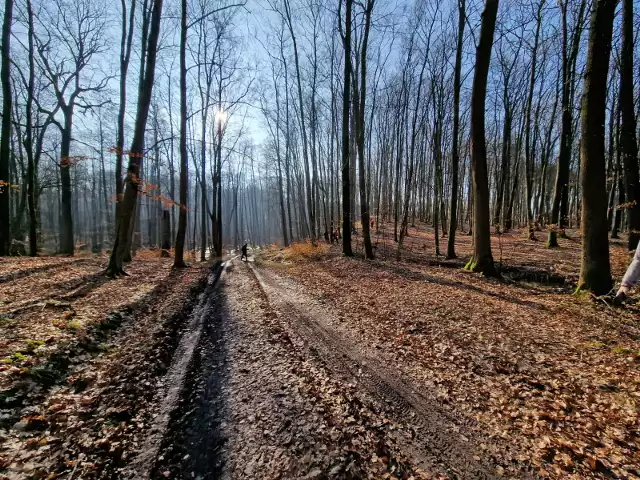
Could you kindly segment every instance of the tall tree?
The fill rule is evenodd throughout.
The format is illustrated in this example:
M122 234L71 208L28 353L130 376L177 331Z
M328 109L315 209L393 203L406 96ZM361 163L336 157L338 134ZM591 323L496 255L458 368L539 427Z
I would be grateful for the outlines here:
M586 8L587 0L581 0L576 18L576 23L571 40L571 51L569 51L568 10L569 0L560 0L562 32L562 116L560 146L557 163L554 193L551 215L551 226L548 237L547 246L551 248L558 246L557 239L558 232L563 233L563 229L567 224L568 208L569 173L573 136L572 92L575 73L575 68L572 68L578 56L584 15Z
M358 166L361 213L361 219L363 234L363 238L366 258L373 259L374 257L370 234L370 220L369 204L367 196L365 161L365 117L366 119L365 107L367 88L366 89L367 76L367 51L374 0L367 0L364 10L364 31L362 40L360 46L360 81L359 90L357 87L357 79L354 79L354 85L356 85L354 99L354 111L356 132L356 140L358 156Z
M115 153L116 157L115 176L116 209L115 216L119 218L119 210L123 192L122 167L124 151L125 118L126 110L127 86L127 74L131 55L135 21L136 0L131 0L128 23L127 26L127 0L121 0L121 20L122 28L121 33L120 56L119 100ZM143 8L146 12L148 0L145 0ZM141 56L144 58L144 51Z
M180 136L179 140L180 160L180 178L179 197L180 207L178 225L175 244L174 268L181 268L186 266L184 259L184 249L187 224L188 177L187 131L187 83L186 79L187 73L186 59L187 37L187 0L181 0L180 54ZM204 170L202 174L204 177Z
M313 200L311 177L309 163L309 151L305 117L304 98L302 88L302 81L297 41L294 29L291 9L290 0L284 0L285 20L292 40L294 53L294 61L296 74L297 88L297 92L299 107L299 115L301 130L300 134L302 138L304 168L306 184L306 192L308 213L311 230L311 238L314 243L317 237L315 215L315 206Z
M462 54L464 35L464 28L466 19L465 0L458 0L458 28L456 54L456 58L454 70L453 101L453 120L451 166L451 193L450 216L449 234L447 250L447 258L450 259L456 258L455 245L455 237L458 221L458 193L459 160L460 97L462 60Z
M29 255L35 257L37 254L37 225L36 200L36 184L37 178L36 163L33 148L33 111L35 88L35 56L34 33L34 25L32 4L31 0L26 0L27 17L28 27L28 43L29 59L27 87L27 98L25 112L26 121L25 130L25 138L24 142L28 163L27 178L29 221Z
M123 262L126 248L130 235L140 180L140 168L144 152L144 144L146 127L154 84L157 52L160 29L163 0L153 0L152 13L143 17L149 22L149 35L142 37L146 55L144 61L145 67L140 73L138 93L138 101L133 140L129 154L129 163L127 175L125 181L125 189L121 207L121 211L116 223L115 243L112 250L106 274L111 277L126 274L123 269Z
M543 8L545 4L545 0L539 0L536 15L536 27L533 46L531 52L531 66L529 87L525 112L525 161L526 183L526 209L529 235L529 239L535 240L534 225L534 220L532 207L533 193L533 178L535 141L532 141L531 117L536 77L537 57L543 14Z
M582 105L582 134L580 150L581 158L582 215L581 227L583 243L581 268L578 289L589 291L597 295L607 294L612 287L608 240L605 147L606 94L607 80L609 65L616 0L596 0L592 12L588 54L585 72Z
M352 14L353 0L345 0L345 19L344 30L342 30L342 21L340 11L342 7L342 0L339 0L339 6L338 21L341 29L344 51L344 71L343 92L342 125L342 161L341 165L342 179L343 211L343 252L345 256L353 256L351 241L352 226L351 219L350 191L351 187L350 180L350 137L349 126L350 122L351 86L351 42Z
M10 66L10 45L13 8L13 0L5 0L4 14L2 34L2 55L0 75L3 96L1 138L0 139L0 257L10 254L11 233L10 228L10 204L9 199L10 179L9 170L11 150L11 128L12 100Z
M475 272L480 272L486 275L492 275L496 273L491 250L488 177L487 168L487 158L485 134L485 104L488 73L498 8L498 0L486 0L482 20L479 42L477 47L475 71L472 90L471 109L471 161L473 192L473 230L474 250L473 255L465 268Z
M53 108L39 108L48 115L61 134L59 163L61 188L60 237L59 253L73 255L75 240L74 235L71 172L77 159L71 156L71 148L76 107L86 112L107 102L93 103L90 96L104 90L110 78L106 76L96 83L94 74L84 76L92 58L106 51L107 45L103 35L106 24L104 12L89 0L79 0L73 5L66 4L61 0L55 0L43 16L48 29L36 38L38 45L38 54L44 75L51 87L55 101ZM56 117L56 112L62 113L61 122Z
M621 145L626 193L626 199L629 205L628 214L628 225L629 229L628 244L629 250L635 250L640 239L640 177L638 161L638 146L636 140L636 121L634 109L634 79L633 62L634 58L633 7L633 0L623 0L622 18L622 42L620 84L621 131Z

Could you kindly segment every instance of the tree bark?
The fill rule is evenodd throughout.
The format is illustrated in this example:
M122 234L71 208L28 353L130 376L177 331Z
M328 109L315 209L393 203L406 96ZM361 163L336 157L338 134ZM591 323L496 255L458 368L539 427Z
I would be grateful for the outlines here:
M473 82L471 104L471 131L472 153L471 163L474 198L474 215L473 228L474 250L473 256L465 268L472 271L490 275L496 275L494 263L491 251L490 230L489 198L486 145L485 138L485 104L488 72L490 63L492 46L498 8L498 0L486 0L482 20L479 43L477 48L475 73Z
M628 214L629 231L628 240L628 249L631 251L635 250L640 239L640 175L638 161L638 145L636 141L636 122L634 108L634 91L633 64L634 56L633 7L633 0L623 0L622 41L620 84L621 131L621 145L627 201L629 205Z
M138 191L140 168L144 152L144 141L146 127L154 82L157 51L160 29L163 0L154 0L153 8L150 23L150 29L148 37L143 37L143 43L147 43L145 62L145 67L140 73L137 111L132 145L129 154L129 164L120 218L118 220L116 229L115 242L106 272L107 276L115 276L125 273L122 267L127 241L132 227L131 222L134 213Z
M607 210L605 149L604 145L606 109L606 92L616 0L597 0L593 8L582 104L581 142L582 232L583 245L580 277L578 285L578 291L589 291L596 295L603 295L609 292L613 286L611 277L606 208Z
M342 120L342 173L343 207L343 251L344 255L349 256L353 255L351 243L351 209L350 200L351 196L350 173L350 143L349 139L351 80L350 76L351 72L351 46L352 10L353 0L345 0L345 26L343 35L344 55L344 76L343 97ZM340 8L342 5L342 0L340 0Z
M9 255L11 239L10 218L10 168L9 168L11 152L10 146L11 139L12 100L10 66L10 50L11 28L13 9L13 0L5 0L4 14L2 34L2 54L0 77L2 85L3 102L2 111L2 122L0 144L0 256Z
M63 109L64 119L64 127L61 131L61 135L60 158L59 163L61 184L60 241L59 253L73 255L74 251L74 236L72 206L71 177L71 169L73 166L73 161L70 157L70 149L72 129L73 107L70 105Z
M453 120L452 143L451 197L449 235L447 249L447 258L450 259L456 258L455 245L455 238L458 220L458 198L459 154L460 92L463 42L464 38L464 29L466 17L465 6L465 0L458 0L458 14L459 12L456 57L454 74L453 97Z
M179 198L180 206L177 235L176 233L174 260L173 268L182 268L186 266L184 259L184 249L187 224L188 180L187 126L187 86L186 77L187 73L186 60L187 26L187 0L181 0L181 18L180 41L180 137L179 141L180 157L180 167Z

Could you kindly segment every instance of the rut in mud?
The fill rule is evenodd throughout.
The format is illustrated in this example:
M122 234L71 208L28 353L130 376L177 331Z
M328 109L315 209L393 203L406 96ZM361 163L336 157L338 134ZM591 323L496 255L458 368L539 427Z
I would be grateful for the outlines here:
M201 333L185 375L178 404L174 409L151 472L151 478L320 478L325 477L358 478L389 473L428 478L495 478L507 470L527 476L526 470L517 465L500 465L501 452L506 445L492 445L474 422L441 406L425 392L415 392L394 368L379 361L344 328L338 328L335 313L300 290L299 286L266 270L236 260L230 262L202 310Z

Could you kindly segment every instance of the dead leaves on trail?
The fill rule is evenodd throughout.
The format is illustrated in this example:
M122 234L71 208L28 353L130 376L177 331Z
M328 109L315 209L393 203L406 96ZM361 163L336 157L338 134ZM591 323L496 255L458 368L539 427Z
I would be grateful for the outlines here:
M640 478L640 326L635 309L611 309L541 284L508 284L481 278L458 269L422 266L418 258L406 262L384 261L365 262L341 257L337 249L315 261L301 259L290 265L272 264L279 272L293 277L340 311L343 325L356 333L362 345L397 367L422 391L434 395L453 411L475 418L483 430L515 447L502 453L508 460L534 465L540 475L552 478ZM541 267L571 275L579 268L579 251L569 247L550 253L541 242L522 241L534 258L547 256ZM612 247L613 272L623 272L629 259L623 247ZM511 255L510 265L516 265L517 255Z
M193 300L191 293L206 275L206 265L197 265L185 270L172 271L170 259L136 259L128 266L131 276L111 281L103 280L105 258L95 257L81 260L43 257L35 259L15 259L17 267L0 261L0 275L11 272L15 279L0 285L0 313L15 309L15 305L38 301L38 306L11 314L0 314L0 414L3 431L0 441L0 478L54 478L74 472L74 478L114 478L115 470L124 463L140 444L140 431L153 413L145 410L157 389L158 376L166 371L174 348L178 322L174 317ZM26 268L30 274L15 275Z

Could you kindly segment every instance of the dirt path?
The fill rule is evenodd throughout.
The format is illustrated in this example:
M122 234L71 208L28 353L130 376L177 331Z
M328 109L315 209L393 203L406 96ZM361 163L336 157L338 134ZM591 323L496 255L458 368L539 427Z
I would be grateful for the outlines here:
M480 432L477 423L466 416L445 407L429 391L416 391L417 387L410 384L399 370L379 357L376 348L362 343L356 333L350 331L340 319L340 314L306 293L302 287L289 278L282 277L269 270L252 268L271 304L288 324L306 342L308 351L327 367L333 374L357 384L359 388L376 400L388 416L411 431L411 437L396 437L396 441L411 457L413 462L428 471L439 471L452 478L491 478L503 476L506 469L513 470L513 465L501 465L503 458L502 453L508 446L495 444ZM520 471L519 477L527 476L527 472Z
M275 274L237 260L230 261L203 310L202 332L187 370L178 405L174 409L156 459L151 465L151 478L498 478L515 467L499 465L499 452L507 446L493 444L479 432L474 422L443 408L425 392L414 392L395 368L378 360L359 345L347 330L335 326L339 324L335 313L303 292L299 286ZM519 478L527 477L527 472L520 469Z

